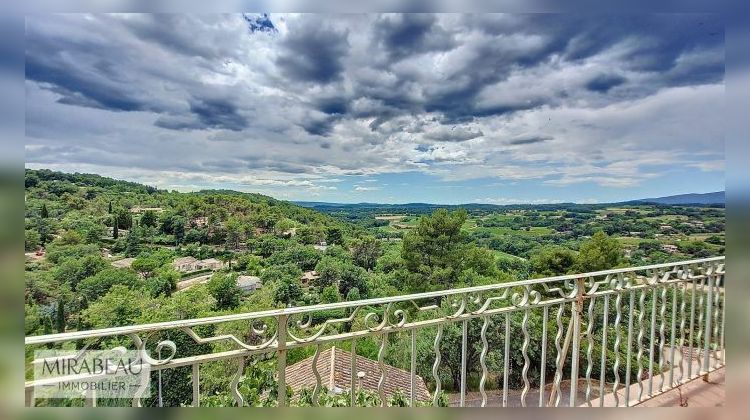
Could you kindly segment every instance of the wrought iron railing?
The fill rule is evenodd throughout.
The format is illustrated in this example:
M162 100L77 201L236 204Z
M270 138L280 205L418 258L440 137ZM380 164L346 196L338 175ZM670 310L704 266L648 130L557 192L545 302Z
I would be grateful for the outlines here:
M26 350L66 345L81 349L103 348L109 345L126 345L140 351L153 373L191 366L192 406L201 405L201 365L227 360L238 364L229 389L236 405L246 404L237 388L247 362L258 358L275 362L275 398L279 406L292 405L286 378L289 352L302 347L314 347L314 358L331 345L346 346L351 352L351 367L345 372L349 390L357 390L357 357L357 342L373 340L378 344L377 359L380 375L376 391L381 405L389 404L385 388L389 370L384 367L390 339L399 338L402 368L411 378L403 392L411 406L417 405L417 370L426 371L424 349L418 361L417 335L431 334L430 375L423 375L431 387L430 402L437 405L446 386L444 353L447 346L460 346L460 366L448 366L461 374L452 383L454 405L525 405L568 406L631 406L719 368L725 365L724 347L725 313L724 256L704 259L536 279L408 295L131 326L26 337ZM188 337L205 351L182 357L174 339L164 339L166 331ZM310 364L315 380L312 404L316 405L321 392L327 392L316 363ZM454 327L461 339L452 344L442 342L446 328ZM467 368L476 371L479 380L470 396ZM33 404L34 379L26 382L27 404ZM242 333L218 333L222 324L234 324ZM469 366L469 352L479 353L477 365ZM469 328L480 329L479 337L470 338ZM355 392L349 392L349 405L356 405ZM96 404L96 395L85 395L89 404ZM493 365L488 367L488 353L495 354ZM142 406L142 398L133 398L132 405ZM493 349L490 341L501 344Z

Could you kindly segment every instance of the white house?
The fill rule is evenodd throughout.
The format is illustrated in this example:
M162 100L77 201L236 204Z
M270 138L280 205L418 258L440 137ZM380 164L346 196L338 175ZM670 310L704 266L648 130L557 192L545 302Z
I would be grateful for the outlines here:
M262 282L260 278L255 276L242 275L238 277L236 282L238 287L244 292L249 293L247 292L252 292L262 287Z
M198 260L190 255L186 257L176 258L172 264L175 270L182 272L187 272L196 271L196 264Z

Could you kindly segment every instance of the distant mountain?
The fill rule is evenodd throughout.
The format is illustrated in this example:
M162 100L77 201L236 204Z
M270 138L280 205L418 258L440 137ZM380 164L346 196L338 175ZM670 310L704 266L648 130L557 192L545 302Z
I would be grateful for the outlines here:
M725 204L725 191L719 191L717 192L706 193L700 194L696 193L675 195L663 197L634 200L628 203L646 203L670 205L680 205L697 204L702 205Z

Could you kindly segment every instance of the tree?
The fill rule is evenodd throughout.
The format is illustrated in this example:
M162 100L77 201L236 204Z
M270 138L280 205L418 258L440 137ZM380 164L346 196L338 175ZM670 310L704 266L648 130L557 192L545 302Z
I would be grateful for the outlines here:
M40 181L38 176L34 173L27 170L25 176L25 188L28 189L36 187L38 185Z
M122 269L110 268L101 271L91 277L86 278L79 283L78 290L83 297L89 302L93 302L108 292L114 286L119 285L130 288L136 287L140 285L140 280L134 271L127 269Z
M403 279L407 290L411 292L420 292L450 288L455 281L457 272L461 266L461 261L466 248L466 237L460 229L468 216L465 210L456 211L451 213L444 209L438 209L429 216L423 216L415 229L406 234L402 243L402 256L407 272Z
M314 268L321 258L321 253L311 246L296 244L287 248L280 252L276 252L269 258L268 262L273 265L279 265L287 263L292 263L297 265L303 271L311 270Z
M110 214L111 215L113 211L112 202L113 201L109 201L108 206L108 214Z
M227 221L225 226L226 232L225 244L228 249L238 249L241 242L243 238L242 236L243 228L242 224L240 220L234 217L230 217Z
M112 236L115 240L119 238L119 230L117 221L115 220L113 224L113 227Z
M88 277L94 276L101 271L110 267L109 263L99 255L95 254L86 256L81 258L66 258L61 261L58 266L52 270L53 277L57 283L61 285L65 284L69 284L72 290L76 290L79 282Z
M85 322L95 328L105 328L132 325L138 322L143 312L144 308L149 306L151 301L149 297L140 289L131 289L124 285L115 285L99 300L90 304L88 308L83 311L82 315Z
M580 272L587 272L605 270L613 268L620 264L623 256L622 248L618 240L610 237L602 231L597 231L592 237L581 245L576 263L576 269Z
M47 210L47 204L45 203L43 204L42 205L42 209L43 210L39 211L39 217L42 217L40 218L45 219L49 217L49 210Z
M177 283L181 277L181 274L168 265L163 266L157 270L155 275L148 279L146 285L152 297L157 297L161 295L167 296L171 296L176 289Z
M209 293L213 296L216 301L216 307L220 310L231 309L235 308L239 305L242 292L237 283L237 274L221 273L217 273L213 275L208 283L208 287Z
M304 244L318 244L326 239L326 230L322 225L318 224L313 224L311 225L305 225L298 228L296 233L299 241Z
M126 241L124 253L127 257L134 257L138 255L141 251L141 239L138 228L133 228L129 230L125 240Z
M39 235L39 243L43 246L49 242L52 237L53 229L49 219L39 217L36 221L37 231Z
M335 244L342 245L343 243L343 234L342 229L336 226L332 226L327 228L327 242L330 246Z
M576 256L574 252L566 248L558 246L548 246L542 248L535 252L530 261L530 266L533 273L538 276L553 276L566 274L572 270L576 263Z
M157 225L157 218L155 213L151 210L146 210L141 217L140 224L141 226L148 227L156 227Z
M368 296L369 289L367 281L368 273L362 268L349 263L343 265L343 271L341 274L341 279L339 280L338 287L340 294L344 296L348 295L349 291L355 288L359 290L359 293L364 296Z
M46 203L43 203L40 212L40 217L44 219L46 219L49 217L49 213L47 208Z
M472 270L482 276L490 278L498 278L499 272L496 262L495 254L491 251L489 249L477 247L471 247L466 253L462 262L462 270Z
M62 333L65 332L65 303L64 296L61 295L58 300L56 310L56 328L58 333Z
M338 290L335 286L331 285L323 289L321 295L321 299L322 303L335 303L340 301L341 297Z
M371 270L375 267L378 257L382 256L382 251L380 241L371 236L368 236L353 240L350 247L355 264L367 270Z
M88 228L85 233L85 242L91 244L99 244L102 234L102 227L99 225L95 225Z
M313 280L313 285L322 289L335 284L338 288L338 284L341 279L343 271L343 266L344 262L340 259L328 256L324 256L315 267L318 277L317 279Z
M34 251L38 249L41 241L41 238L37 230L30 229L26 229L24 236L24 249L27 251Z
M286 235L291 229L295 228L296 224L293 220L286 218L279 220L275 223L274 228L274 233L278 236L282 236Z
M187 224L187 218L180 216L174 216L171 221L171 230L177 244L182 243L184 239L185 233L185 227Z
M293 305L298 300L302 297L303 293L299 278L285 277L279 280L275 289L274 298L276 302L281 303L287 306Z
M150 256L146 257L139 257L134 260L131 265L131 268L140 274L145 278L149 278L152 274L158 268L163 264L157 259Z
M238 256L236 260L235 267L238 270L244 271L251 275L259 275L262 269L262 259L258 256L248 253L243 253Z
M265 258L269 258L272 254L281 250L285 247L284 241L280 239L276 238L271 235L262 235L253 241L253 251L257 254Z
M356 301L361 299L361 296L358 288L355 287L350 289L346 296L345 300L348 301Z
M116 223L120 229L130 229L132 226L132 214L128 210L124 209L119 209L116 213Z

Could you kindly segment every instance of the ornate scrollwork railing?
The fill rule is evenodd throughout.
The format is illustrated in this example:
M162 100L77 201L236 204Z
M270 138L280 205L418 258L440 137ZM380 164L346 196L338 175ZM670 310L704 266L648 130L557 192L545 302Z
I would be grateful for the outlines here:
M475 345L477 367L468 367L479 375L480 405L513 405L509 390L520 386L519 404L525 406L530 393L538 392L539 405L600 405L629 406L724 365L724 256L704 259L511 282L399 296L140 325L26 337L26 348L76 343L95 348L128 340L154 372L192 366L193 406L201 405L200 365L216 361L231 361L237 365L228 391L238 406L246 403L237 388L248 361L255 358L276 359L277 403L287 406L290 402L286 382L287 358L290 350L305 347L315 348L312 365L314 405L325 388L317 364L321 351L339 343L373 339L378 348L375 362L380 372L375 392L386 406L389 371L385 359L394 334L411 334L410 365L403 370L410 375L411 386L403 390L413 406L425 397L416 392L417 370L421 371L434 391L427 402L438 404L441 390L447 389L443 372L447 360L444 354L449 326L460 326L461 354L459 383L452 383L449 388L460 391L460 404L466 404L467 360ZM232 334L201 335L202 328L235 322L246 322L254 340ZM432 358L428 366L417 368L416 332L432 331ZM160 333L178 331L207 351L183 357L176 342ZM511 383L511 341L518 340L519 357L512 357L520 376L517 383ZM471 325L482 329L476 343L466 343ZM502 387L495 398L487 387L492 377ZM348 383L355 385L354 371L358 354L353 354ZM33 399L33 388L39 384L32 380L25 383L30 404ZM541 346L541 361L529 355ZM578 379L584 380L583 394L578 394ZM144 402L137 396L131 403L138 407ZM543 323L533 333L530 322ZM149 336L157 336L159 341L147 344ZM569 393L561 388L569 379ZM355 405L355 393L351 391L351 405ZM497 356L490 366L490 352Z

